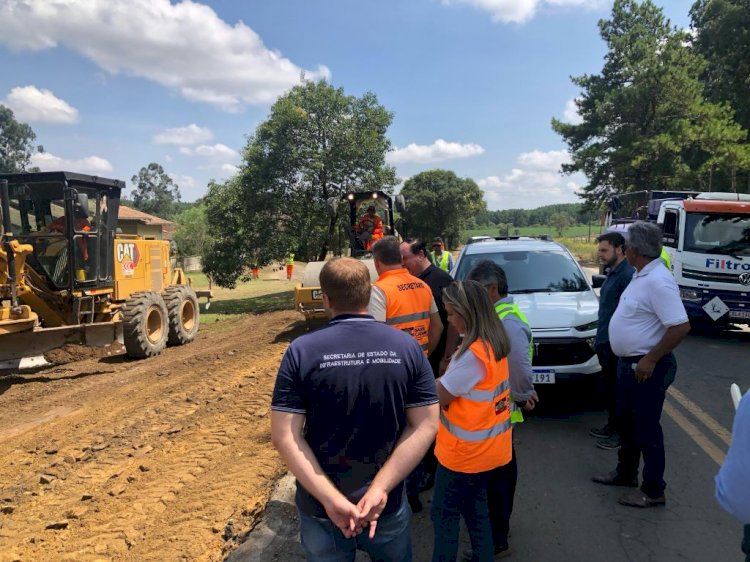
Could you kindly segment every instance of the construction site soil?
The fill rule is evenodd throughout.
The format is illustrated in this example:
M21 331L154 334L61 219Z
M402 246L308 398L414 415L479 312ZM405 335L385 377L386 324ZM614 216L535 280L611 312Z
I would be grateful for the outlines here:
M158 357L138 361L127 359L119 349L64 348L47 356L54 365L31 373L0 373L0 561L221 561L249 532L264 509L275 480L285 471L270 441L270 399L277 367L289 341L304 331L299 315L291 310L243 317L220 322L201 332L192 344L168 349Z

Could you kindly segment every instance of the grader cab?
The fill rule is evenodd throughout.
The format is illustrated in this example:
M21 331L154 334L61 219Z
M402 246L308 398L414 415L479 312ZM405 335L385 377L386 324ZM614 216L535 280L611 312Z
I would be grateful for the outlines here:
M371 246L379 239L386 235L398 235L394 213L394 200L383 191L348 192L339 199L328 200L333 218L338 216L340 207L346 205L346 218L343 222L350 249L350 256L361 259L369 269L372 281L378 278L371 255ZM309 321L326 319L320 287L319 275L325 262L309 262L305 268L302 283L295 285L295 306ZM399 195L395 197L395 207L399 212L403 211L405 204L403 196Z
M0 211L2 215L2 234L0 246L0 366L34 366L34 361L22 361L68 343L106 345L121 340L129 356L140 358L158 355L167 344L180 345L194 340L199 326L198 296L211 297L210 291L194 292L182 270L171 268L169 242L120 234L117 224L122 181L66 172L45 172L41 173L0 174Z

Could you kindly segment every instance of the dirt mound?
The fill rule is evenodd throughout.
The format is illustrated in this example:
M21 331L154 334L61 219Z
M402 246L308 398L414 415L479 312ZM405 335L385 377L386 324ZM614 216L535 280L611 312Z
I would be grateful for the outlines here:
M111 345L100 347L93 347L71 344L52 350L44 354L45 359L52 364L57 365L89 359L99 358L119 354L124 352L124 347L120 344L116 342Z
M304 331L295 312L278 312L222 322L201 331L195 343L169 349L154 359L131 361L121 353L87 358L31 373L0 378L0 560L153 561L177 560L218 561L252 528L267 501L273 483L284 469L270 441L270 399L278 363L290 339ZM52 357L59 362L92 350L73 346Z

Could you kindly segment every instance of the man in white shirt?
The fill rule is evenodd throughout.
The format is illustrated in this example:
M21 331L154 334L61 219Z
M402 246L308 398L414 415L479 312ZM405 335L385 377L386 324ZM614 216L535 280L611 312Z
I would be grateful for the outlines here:
M660 420L666 389L674 381L677 365L672 351L684 338L690 330L687 314L679 296L679 289L673 277L660 260L662 232L656 224L641 222L630 226L626 252L627 261L636 268L636 273L622 295L610 323L610 345L618 360L617 410L621 420L621 444L617 468L609 473L592 477L593 481L601 484L631 487L638 487L638 471L641 454L644 462L641 487L623 495L618 501L623 505L646 508L666 504L664 475L665 465L664 441Z

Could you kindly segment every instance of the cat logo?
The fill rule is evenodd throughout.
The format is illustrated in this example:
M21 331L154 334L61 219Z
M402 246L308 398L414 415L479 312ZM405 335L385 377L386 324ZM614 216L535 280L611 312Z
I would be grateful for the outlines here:
M138 247L135 243L118 243L115 252L117 261L122 264L122 274L125 276L132 276L137 265L138 265L140 258Z

